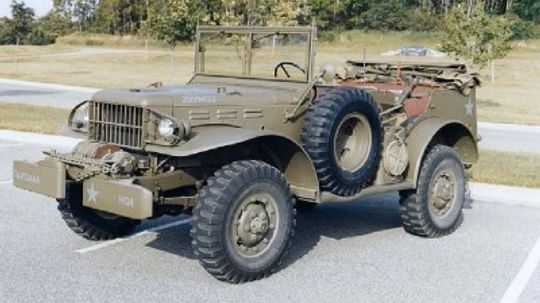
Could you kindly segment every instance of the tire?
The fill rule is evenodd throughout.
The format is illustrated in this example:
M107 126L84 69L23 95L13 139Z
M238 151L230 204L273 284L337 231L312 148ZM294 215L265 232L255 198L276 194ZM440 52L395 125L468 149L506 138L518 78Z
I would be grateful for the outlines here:
M63 219L68 227L77 234L89 240L97 241L114 239L125 236L131 233L140 221L127 218L99 211L82 206L80 202L67 200L58 200L59 203L57 208L60 212Z
M379 115L379 109L370 94L362 90L350 87L342 87L333 90L315 101L310 107L306 115L302 136L302 143L314 163L322 190L331 192L340 196L352 196L370 184L375 177L382 151L383 137L382 127Z
M444 236L452 233L460 226L463 220L463 209L466 196L465 192L466 182L463 165L457 153L449 146L437 145L428 152L423 161L416 190L400 192L400 211L404 229L408 232L415 235L432 238Z
M263 162L251 160L234 162L216 171L214 175L208 179L207 185L201 189L199 202L193 212L191 233L193 250L202 266L211 274L219 280L231 283L241 283L264 278L277 270L291 241L295 224L295 200L287 182L279 170Z

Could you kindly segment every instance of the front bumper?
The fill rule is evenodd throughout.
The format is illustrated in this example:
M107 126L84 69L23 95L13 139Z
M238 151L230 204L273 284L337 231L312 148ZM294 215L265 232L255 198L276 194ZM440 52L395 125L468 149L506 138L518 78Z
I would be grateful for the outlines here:
M141 186L133 184L134 179L124 179L118 180L100 176L96 176L82 181L82 193L75 193L82 196L78 200L82 201L82 205L94 209L103 211L125 217L135 219L144 219L152 217L153 213L153 196L151 191ZM43 160L35 163L23 161L15 161L13 172L13 184L19 188L58 199L65 199L66 196L73 197L73 193L66 194L66 169L64 164L51 158L47 158Z

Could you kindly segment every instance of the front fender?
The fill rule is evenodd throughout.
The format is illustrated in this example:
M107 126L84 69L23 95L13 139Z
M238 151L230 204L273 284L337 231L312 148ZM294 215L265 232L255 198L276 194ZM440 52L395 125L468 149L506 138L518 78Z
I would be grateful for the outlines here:
M175 146L164 146L149 144L146 146L145 150L149 152L154 152L176 157L185 157L195 155L200 153L217 149L223 147L230 146L256 138L264 136L275 135L279 135L269 131L248 129L225 126L204 126L193 128L190 138L186 141L182 142Z
M439 118L429 118L422 121L412 129L406 140L410 161L407 179L413 181L416 187L422 162L429 145L443 144L454 148L459 155L462 161L466 164L472 164L476 162L478 158L477 138L470 129L466 127L463 123L457 120L451 120Z
M311 200L317 200L319 192L319 183L315 168L310 158L303 147L287 136L276 132L262 130L239 128L220 125L202 126L193 128L190 139L175 146L161 146L149 144L145 147L145 151L158 153L175 157L186 157L217 150L222 148L235 146L241 148L249 148L253 146L264 146L267 153L280 164L275 166L280 169L287 179L296 195L303 198Z

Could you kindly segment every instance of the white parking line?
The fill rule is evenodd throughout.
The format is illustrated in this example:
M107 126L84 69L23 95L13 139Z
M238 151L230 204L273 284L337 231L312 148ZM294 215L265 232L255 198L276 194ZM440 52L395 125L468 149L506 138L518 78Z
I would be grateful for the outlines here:
M518 302L520 296L523 291L526 287L531 277L534 272L540 261L540 238L539 238L530 252L515 278L507 289L500 302L503 303L511 303Z
M166 224L147 229L140 232L124 238L119 238L91 246L84 248L73 251L76 253L82 254L94 251L122 242L154 232L174 227L180 225L184 224L190 221L190 218L179 221L173 222Z
M11 184L12 182L12 180L7 180L5 181L0 181L0 186L3 185Z

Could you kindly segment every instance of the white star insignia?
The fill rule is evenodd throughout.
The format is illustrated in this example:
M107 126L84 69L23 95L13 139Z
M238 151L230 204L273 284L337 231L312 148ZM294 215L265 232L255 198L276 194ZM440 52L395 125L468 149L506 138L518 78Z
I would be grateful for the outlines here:
M467 104L465 104L466 116L468 117L472 117L473 115L474 105L471 101L471 100L470 96Z
M88 202L92 202L97 203L97 198L96 200L98 193L99 195L99 191L95 189L95 187L93 183L92 183L90 187L90 188L87 189L88 197Z

